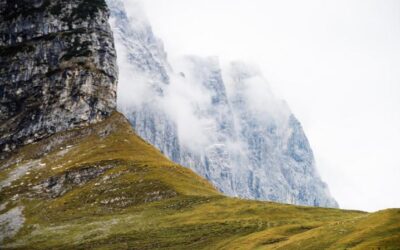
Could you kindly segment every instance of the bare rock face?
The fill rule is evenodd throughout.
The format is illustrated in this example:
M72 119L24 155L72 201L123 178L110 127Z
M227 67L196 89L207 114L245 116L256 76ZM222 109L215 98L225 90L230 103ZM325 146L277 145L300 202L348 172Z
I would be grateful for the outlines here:
M57 132L98 122L109 116L116 107L117 75L116 56L111 29L108 23L109 13L106 3L102 0L74 0L70 1L30 0L0 0L0 158L17 147L45 137Z
M122 65L120 84L124 90L119 96L119 108L130 121L136 133L174 161L193 170L210 181L218 190L230 196L303 205L329 207L338 207L337 203L330 194L327 186L319 177L312 150L300 123L285 102L276 97L257 68L242 62L234 62L228 67L221 67L217 57L204 58L193 56L186 56L171 66L161 42L153 32L150 24L139 5L129 9L129 17L124 8L124 0L107 0L111 11L111 25L114 31L119 65ZM170 94L178 89L179 82L183 83L203 98L195 98L185 94L177 96L190 101L173 103L186 103L184 120L174 115L165 107L176 96ZM183 131L189 128L192 134L185 139L182 135L189 133ZM146 97L141 99L139 93ZM179 89L181 93L188 91Z

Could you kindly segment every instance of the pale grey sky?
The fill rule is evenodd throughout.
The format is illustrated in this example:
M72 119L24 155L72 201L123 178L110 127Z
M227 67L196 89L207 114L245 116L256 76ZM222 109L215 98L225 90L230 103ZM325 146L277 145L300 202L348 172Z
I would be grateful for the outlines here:
M287 101L295 114L302 123L316 156L318 170L342 208L360 209L371 211L391 207L400 207L400 1L396 0L273 0L143 0L145 9L155 32L162 39L171 58L187 54L195 54L203 56L219 56L222 62L239 59L249 61L259 65L276 94Z

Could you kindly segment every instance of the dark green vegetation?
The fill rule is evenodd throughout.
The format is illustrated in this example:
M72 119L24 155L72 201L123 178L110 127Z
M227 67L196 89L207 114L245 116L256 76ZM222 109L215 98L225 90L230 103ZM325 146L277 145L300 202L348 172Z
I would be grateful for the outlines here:
M229 198L221 195L207 182L189 170L171 162L150 145L134 134L129 124L122 115L115 113L108 120L90 127L57 134L41 141L21 148L12 159L0 163L0 183L11 182L0 191L0 204L6 204L0 213L5 213L16 207L23 207L24 224L18 232L5 240L2 249L196 249L379 249L400 249L400 209L393 209L370 214L358 211L306 207ZM22 174L16 169L26 169Z

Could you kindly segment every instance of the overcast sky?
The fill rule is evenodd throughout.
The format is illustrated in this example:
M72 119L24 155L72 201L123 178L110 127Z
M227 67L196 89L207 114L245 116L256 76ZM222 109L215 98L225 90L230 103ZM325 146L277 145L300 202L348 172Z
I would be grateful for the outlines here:
M400 207L400 0L305 0L144 0L144 6L156 34L163 39L170 58L188 54L207 56L219 56L222 62L239 59L258 64L276 94L287 101L294 113L302 123L316 156L318 170L342 208L360 209L371 211L391 207Z

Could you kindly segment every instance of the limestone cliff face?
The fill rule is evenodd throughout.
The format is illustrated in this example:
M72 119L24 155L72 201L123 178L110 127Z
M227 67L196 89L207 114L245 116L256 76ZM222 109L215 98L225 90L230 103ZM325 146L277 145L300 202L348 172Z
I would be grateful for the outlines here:
M300 123L285 102L276 97L257 68L242 62L233 62L229 67L221 67L217 57L203 58L195 56L186 56L180 61L175 60L171 67L161 40L157 38L139 5L133 8L130 0L129 18L124 9L124 0L107 0L111 11L111 25L114 31L119 63L121 70L120 85L124 91L119 94L119 108L129 119L136 133L174 161L193 170L210 181L223 193L231 196L313 206L338 207L337 203L330 194L328 188L318 175L313 153ZM178 106L186 105L184 109Z
M43 138L54 133L76 127L98 122L108 116L116 107L117 74L116 57L112 33L108 23L109 13L104 0L74 0L70 1L30 0L0 0L0 155L10 151L21 145Z

